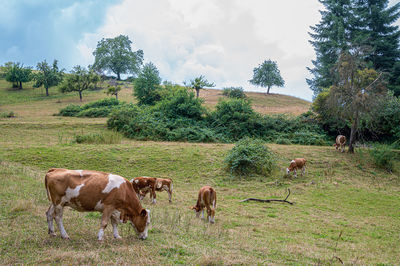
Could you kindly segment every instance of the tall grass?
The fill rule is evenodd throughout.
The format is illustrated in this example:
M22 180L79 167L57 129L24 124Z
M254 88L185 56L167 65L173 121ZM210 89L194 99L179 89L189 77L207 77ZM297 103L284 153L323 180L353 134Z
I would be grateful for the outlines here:
M120 144L122 140L122 136L120 133L113 131L104 131L106 132L97 133L79 134L75 135L73 141L74 143L83 144L83 143L90 144Z

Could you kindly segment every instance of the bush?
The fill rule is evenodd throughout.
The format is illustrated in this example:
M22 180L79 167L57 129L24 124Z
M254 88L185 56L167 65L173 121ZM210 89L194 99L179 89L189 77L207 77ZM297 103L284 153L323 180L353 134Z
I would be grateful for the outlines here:
M223 95L228 97L231 98L243 99L247 97L246 96L244 92L242 87L228 87L223 89Z
M15 115L13 111L9 111L11 112L0 112L0 118L11 118L15 117Z
M106 117L110 114L110 110L111 111L109 107L102 107L98 108L91 108L85 109L81 111L76 115L74 116L79 117Z
M80 144L84 143L89 144L120 144L122 139L122 135L116 132L110 131L108 132L100 133L80 134L74 136L74 142Z
M270 175L273 170L276 166L273 152L268 149L264 144L262 140L249 138L243 138L235 144L234 148L228 152L225 162L231 174L238 175L243 175L247 176L253 173L263 175Z
M392 172L394 168L394 161L396 160L397 154L393 151L391 147L387 145L378 145L376 146L370 150L370 155L373 160L373 163L378 167L387 170L388 172Z
M69 105L65 108L61 109L58 115L64 116L81 117L107 117L113 110L125 105L114 98L106 98L97 101L91 102L82 106L76 105Z
M59 115L62 116L68 116L73 117L77 115L82 109L81 106L78 105L74 105L72 104L60 110Z

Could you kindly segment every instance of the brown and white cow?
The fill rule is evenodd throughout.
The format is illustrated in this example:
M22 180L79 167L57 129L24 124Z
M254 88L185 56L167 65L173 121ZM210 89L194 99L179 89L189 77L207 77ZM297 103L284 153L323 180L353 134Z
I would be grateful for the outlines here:
M300 169L301 169L301 175L305 174L306 164L306 159L302 158L295 158L295 159L291 161L289 166L286 170L286 171L288 175L290 171L294 171L294 177L297 177L297 170Z
M156 187L156 178L150 177L137 177L133 179L132 178L131 182L134 189L139 199L142 200L148 191L149 193L150 191L150 196L152 200L152 203L155 204L156 202L156 195L155 191Z
M210 223L214 223L215 222L215 218L216 198L216 192L212 187L208 186L203 186L200 190L198 194L198 198L197 202L195 206L191 207L194 211L195 211L197 219L200 215L200 212L202 212L202 219L204 219L204 208L208 209L207 210L207 219Z
M130 182L121 176L97 171L82 170L54 169L48 171L45 177L45 183L47 194L51 204L46 214L47 218L49 234L55 236L53 220L55 220L59 229L63 239L70 239L64 228L62 219L64 206L68 206L78 211L87 212L97 211L102 213L101 225L98 234L98 240L103 240L104 231L110 219L113 227L113 234L116 239L120 239L117 228L117 223L130 221L140 239L146 239L148 234L148 227L150 223L150 210L143 209Z
M337 151L340 147L342 153L343 152L345 151L346 137L342 135L338 135L336 139L336 143L333 144L333 145L336 149Z
M170 179L156 178L155 192L156 191L158 192L167 191L169 198L169 202L172 202L172 198L173 186L172 180ZM145 197L148 192L150 192L150 190L141 190L141 199Z

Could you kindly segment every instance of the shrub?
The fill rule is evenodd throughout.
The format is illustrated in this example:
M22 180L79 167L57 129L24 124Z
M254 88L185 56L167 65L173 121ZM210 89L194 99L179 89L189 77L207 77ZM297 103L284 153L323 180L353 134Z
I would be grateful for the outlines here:
M81 111L77 114L74 116L79 117L107 117L110 113L110 108L108 107L101 107L99 108L91 108L85 109Z
M60 110L59 115L63 116L84 117L106 117L115 109L124 105L125 104L120 102L114 98L106 98L97 101L91 102L82 106L76 105L70 105Z
M62 116L71 116L71 117L75 116L82 110L81 106L77 105L75 105L71 104L60 110L59 115Z
M231 98L243 99L247 97L246 96L244 92L242 87L228 87L223 89L223 95L228 97Z
M100 133L80 134L74 136L74 142L80 144L84 143L89 144L120 144L122 139L122 135L118 133L113 131L106 131L108 132Z
M88 103L82 106L82 109L86 109L103 107L107 107L116 106L121 104L117 99L113 98L106 98L100 100Z
M373 160L373 163L378 167L387 170L388 172L392 172L394 168L394 162L396 159L396 153L392 150L390 146L386 145L378 145L376 146L370 150L370 155Z
M15 117L15 115L13 111L9 111L11 112L0 112L0 118L11 118Z
M243 138L235 144L234 148L228 152L225 162L231 174L238 175L243 175L247 176L253 173L263 175L270 175L273 170L276 166L276 163L274 159L274 155L264 144L262 140L249 138Z

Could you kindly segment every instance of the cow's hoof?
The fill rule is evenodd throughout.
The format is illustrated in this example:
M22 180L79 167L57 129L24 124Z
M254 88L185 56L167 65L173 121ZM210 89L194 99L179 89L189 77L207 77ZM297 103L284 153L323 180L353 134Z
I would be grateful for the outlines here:
M62 239L66 240L70 240L69 236L65 237L62 237Z
M121 240L123 238L120 236L116 236L115 238L115 236L113 237L117 240Z

